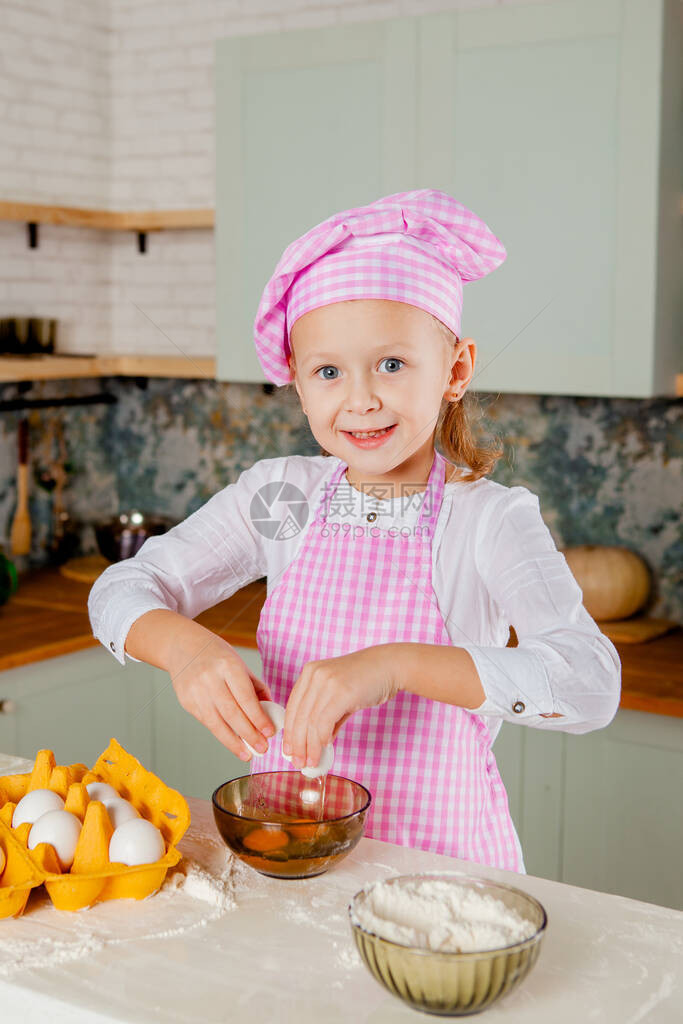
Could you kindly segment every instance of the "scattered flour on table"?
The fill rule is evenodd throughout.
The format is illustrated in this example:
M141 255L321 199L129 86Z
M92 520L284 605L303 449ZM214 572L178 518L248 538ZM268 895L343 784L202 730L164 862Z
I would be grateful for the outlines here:
M537 931L536 926L505 905L502 901L488 894L482 894L464 886L437 880L420 879L398 886L382 881L366 887L367 899L354 910L354 922L382 937L399 943L437 951L468 952L499 948L530 937Z
M352 939L350 943L345 945L340 948L338 943L333 944L337 952L337 966L348 970L358 967L363 967L363 962L357 950Z
M8 923L12 935L0 933L0 978L9 977L21 971L64 964L90 956L106 948L133 941L169 938L201 928L237 907L236 895L246 880L243 867L232 854L226 854L214 872L191 857L185 856L164 882L159 890L142 901L116 900L98 904L77 912L56 911L46 894L36 899L34 911ZM159 929L159 904L177 900L176 928ZM198 917L197 906L202 908Z
M84 933L75 941L66 941L43 936L25 940L0 941L0 977L9 977L18 971L61 964L80 959L100 951L105 945L105 941L89 933Z
M180 863L179 868L167 877L159 892L163 896L172 896L173 893L182 892L186 895L205 902L214 908L221 910L234 909L237 905L234 895L234 887L232 883L232 863L230 859L223 872L217 876L195 861L185 857Z

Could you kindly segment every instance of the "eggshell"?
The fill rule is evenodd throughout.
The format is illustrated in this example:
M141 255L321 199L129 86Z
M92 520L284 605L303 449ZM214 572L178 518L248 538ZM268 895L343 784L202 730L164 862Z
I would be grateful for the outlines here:
M304 766L301 770L301 774L310 779L316 778L326 774L330 771L334 758L334 748L332 744L328 744L323 749L321 753L321 757L318 765L309 767ZM293 757L281 751L283 758L291 764L293 760Z
M134 818L125 822L116 829L112 835L109 846L109 859L111 863L120 863L128 865L137 865L153 863L161 859L165 853L165 844L162 836L158 829L150 822L142 818Z
M311 779L326 775L330 770L332 766L334 758L334 748L332 744L328 744L323 748L318 765L309 767L305 766L301 768L301 774L305 777Z
M270 719L276 730L275 736L281 732L284 726L285 717L286 711L285 707L276 702L270 701L259 701L263 710ZM244 738L242 741L252 754L257 757L265 756L260 752L256 751ZM269 741L270 742L275 737L271 737Z
M28 836L28 849L33 850L41 843L46 843L53 847L59 859L60 864L63 869L68 869L73 862L75 852L81 829L81 824L76 816L65 810L53 810L43 814L33 825Z
M12 827L16 828L26 822L33 824L43 815L54 810L64 810L64 801L59 794L51 790L43 788L39 788L28 792L19 800L14 811L12 819Z
M110 799L119 798L119 794L110 784L95 781L87 784L86 787L90 800L97 800L104 802Z
M102 801L106 809L114 829L116 829L125 822L132 819L140 817L139 813L131 803L120 797L114 798L106 798Z

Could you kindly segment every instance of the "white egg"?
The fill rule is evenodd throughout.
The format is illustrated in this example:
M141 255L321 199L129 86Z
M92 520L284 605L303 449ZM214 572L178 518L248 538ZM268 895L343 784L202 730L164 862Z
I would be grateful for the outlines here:
M285 707L276 702L270 701L259 701L263 710L270 719L276 730L275 736L283 730L286 711ZM265 756L260 752L256 751L244 738L243 742L254 756L258 757ZM270 737L268 741L270 743L274 737Z
M322 749L320 760L317 766L305 767L299 770L304 777L311 779L316 778L328 774L332 766L334 758L334 748L332 744L328 744ZM293 760L292 756L284 754L282 750L282 757L291 764Z
M14 810L11 827L15 828L26 822L33 824L45 813L56 810L64 810L64 801L58 793L45 788L29 791L24 797L20 799Z
M73 862L75 852L81 829L81 823L75 815L65 810L52 810L41 816L33 825L29 833L28 844L29 849L33 850L41 843L47 843L54 848L63 870L68 869Z
M165 855L165 843L159 830L150 822L142 818L135 818L127 821L114 830L109 845L109 860L113 863L122 863L128 865L138 865L152 863L157 861Z
M0 877L4 870L6 863L6 858L5 853L2 847L0 847Z
M119 798L119 793L109 784L102 782L92 782L86 785L86 789L91 800L104 801L108 799Z
M120 797L109 798L104 798L103 802L109 816L111 823L115 829L127 821L135 818L140 817L139 813L131 803Z

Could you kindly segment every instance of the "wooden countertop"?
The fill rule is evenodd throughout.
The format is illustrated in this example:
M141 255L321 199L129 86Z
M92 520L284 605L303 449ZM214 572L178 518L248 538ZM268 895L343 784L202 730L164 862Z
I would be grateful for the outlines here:
M91 585L64 578L55 567L33 571L21 577L18 591L0 610L0 671L99 645L92 635L87 610L87 598ZM615 644L622 662L622 708L683 718L683 628L641 644ZM266 597L266 583L254 582L245 587L230 598L197 617L197 621L235 645L256 648L255 636L261 609ZM513 630L508 646L517 644Z

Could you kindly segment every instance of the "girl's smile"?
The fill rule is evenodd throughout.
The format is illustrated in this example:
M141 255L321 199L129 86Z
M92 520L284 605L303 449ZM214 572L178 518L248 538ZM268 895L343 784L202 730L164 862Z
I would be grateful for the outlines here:
M356 432L342 431L352 444L360 448L376 448L388 442L389 438L394 436L398 424L394 425L374 431Z

